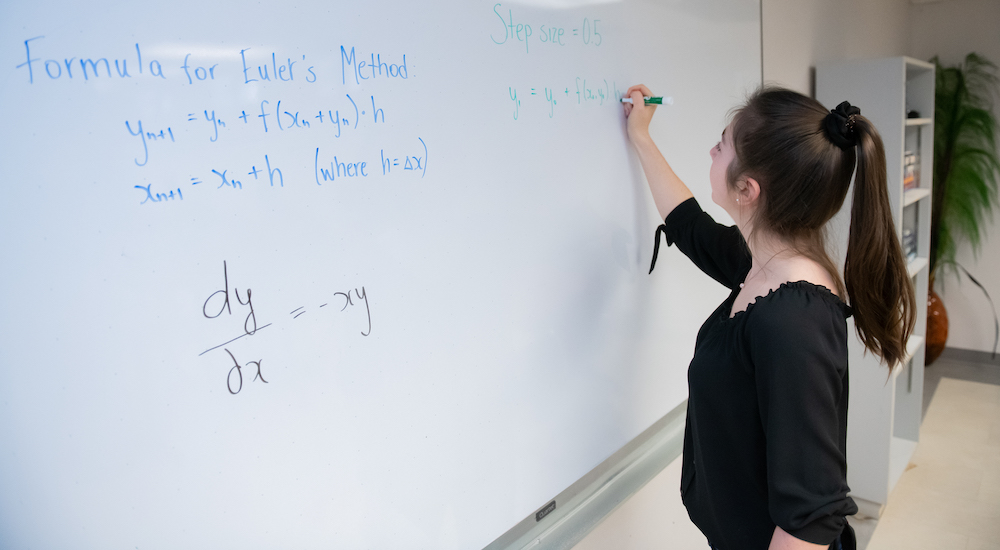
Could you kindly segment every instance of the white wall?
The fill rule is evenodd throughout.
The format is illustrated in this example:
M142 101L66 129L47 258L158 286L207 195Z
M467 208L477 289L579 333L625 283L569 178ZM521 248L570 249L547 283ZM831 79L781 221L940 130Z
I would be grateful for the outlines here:
M777 84L813 96L813 70L818 62L859 58L905 56L908 42L907 24L910 5L907 0L762 0L763 38L763 74L765 82Z
M950 65L960 62L967 53L974 51L1000 64L1000 0L951 0L911 6L910 11L910 32L909 55L923 60L938 55L943 63ZM995 336L993 315L981 290L964 278L960 281L954 275L938 279L936 287L948 311L950 327L947 347L989 352L993 350ZM1000 299L1000 212L994 211L995 222L988 229L978 259L967 244L959 247L957 258L986 288L995 301ZM998 98L996 112L1000 113L1000 98Z

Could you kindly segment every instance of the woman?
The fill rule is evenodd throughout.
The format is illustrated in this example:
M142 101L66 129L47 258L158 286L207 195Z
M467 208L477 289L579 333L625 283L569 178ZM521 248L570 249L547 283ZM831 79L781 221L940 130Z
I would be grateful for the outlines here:
M854 537L844 517L857 511L846 482L846 440L848 389L848 316L854 315L857 333L869 351L881 357L890 369L902 360L915 317L914 294L894 227L887 193L885 155L880 136L870 122L846 102L829 112L814 100L788 90L762 89L737 111L710 154L712 199L736 221L734 228L718 225L702 210L688 188L675 175L649 136L648 127L655 107L643 105L642 97L653 94L641 84L627 90L634 103L625 105L629 138L638 154L664 224L657 229L657 247L661 232L707 274L732 290L729 296L700 328L689 370L689 397L681 489L691 519L718 550L850 548ZM824 247L826 222L841 209L856 165L857 169L844 281Z

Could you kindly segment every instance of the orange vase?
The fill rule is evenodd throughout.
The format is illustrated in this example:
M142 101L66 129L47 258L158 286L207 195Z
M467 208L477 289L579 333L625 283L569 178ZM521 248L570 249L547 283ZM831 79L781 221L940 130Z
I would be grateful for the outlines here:
M944 350L948 335L948 319L946 310L940 298L934 290L930 287L928 296L926 338L925 365L929 365L935 361L941 354Z

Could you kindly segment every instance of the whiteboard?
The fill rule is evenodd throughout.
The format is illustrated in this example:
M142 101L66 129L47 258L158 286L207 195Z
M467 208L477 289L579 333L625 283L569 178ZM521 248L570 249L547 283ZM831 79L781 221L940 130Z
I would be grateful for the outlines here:
M636 159L627 143L618 95L638 81L674 100L658 112L653 134L678 172L707 203L709 154L730 110L760 79L760 22L758 1L306 2L217 3L182 0L168 3L17 1L0 6L3 193L0 208L0 547L11 548L483 548L631 440L686 398L686 371L698 324L726 293L669 250L652 275L647 274L657 216Z

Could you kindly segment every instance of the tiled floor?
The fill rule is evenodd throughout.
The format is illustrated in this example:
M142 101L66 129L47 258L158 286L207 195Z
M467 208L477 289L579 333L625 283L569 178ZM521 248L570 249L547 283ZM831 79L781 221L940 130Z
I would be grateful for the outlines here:
M924 419L921 428L921 438L910 465L895 487L867 545L867 550L912 549L940 549L971 550L1000 548L1000 384L1000 368L994 365L981 365L941 360L927 370Z

